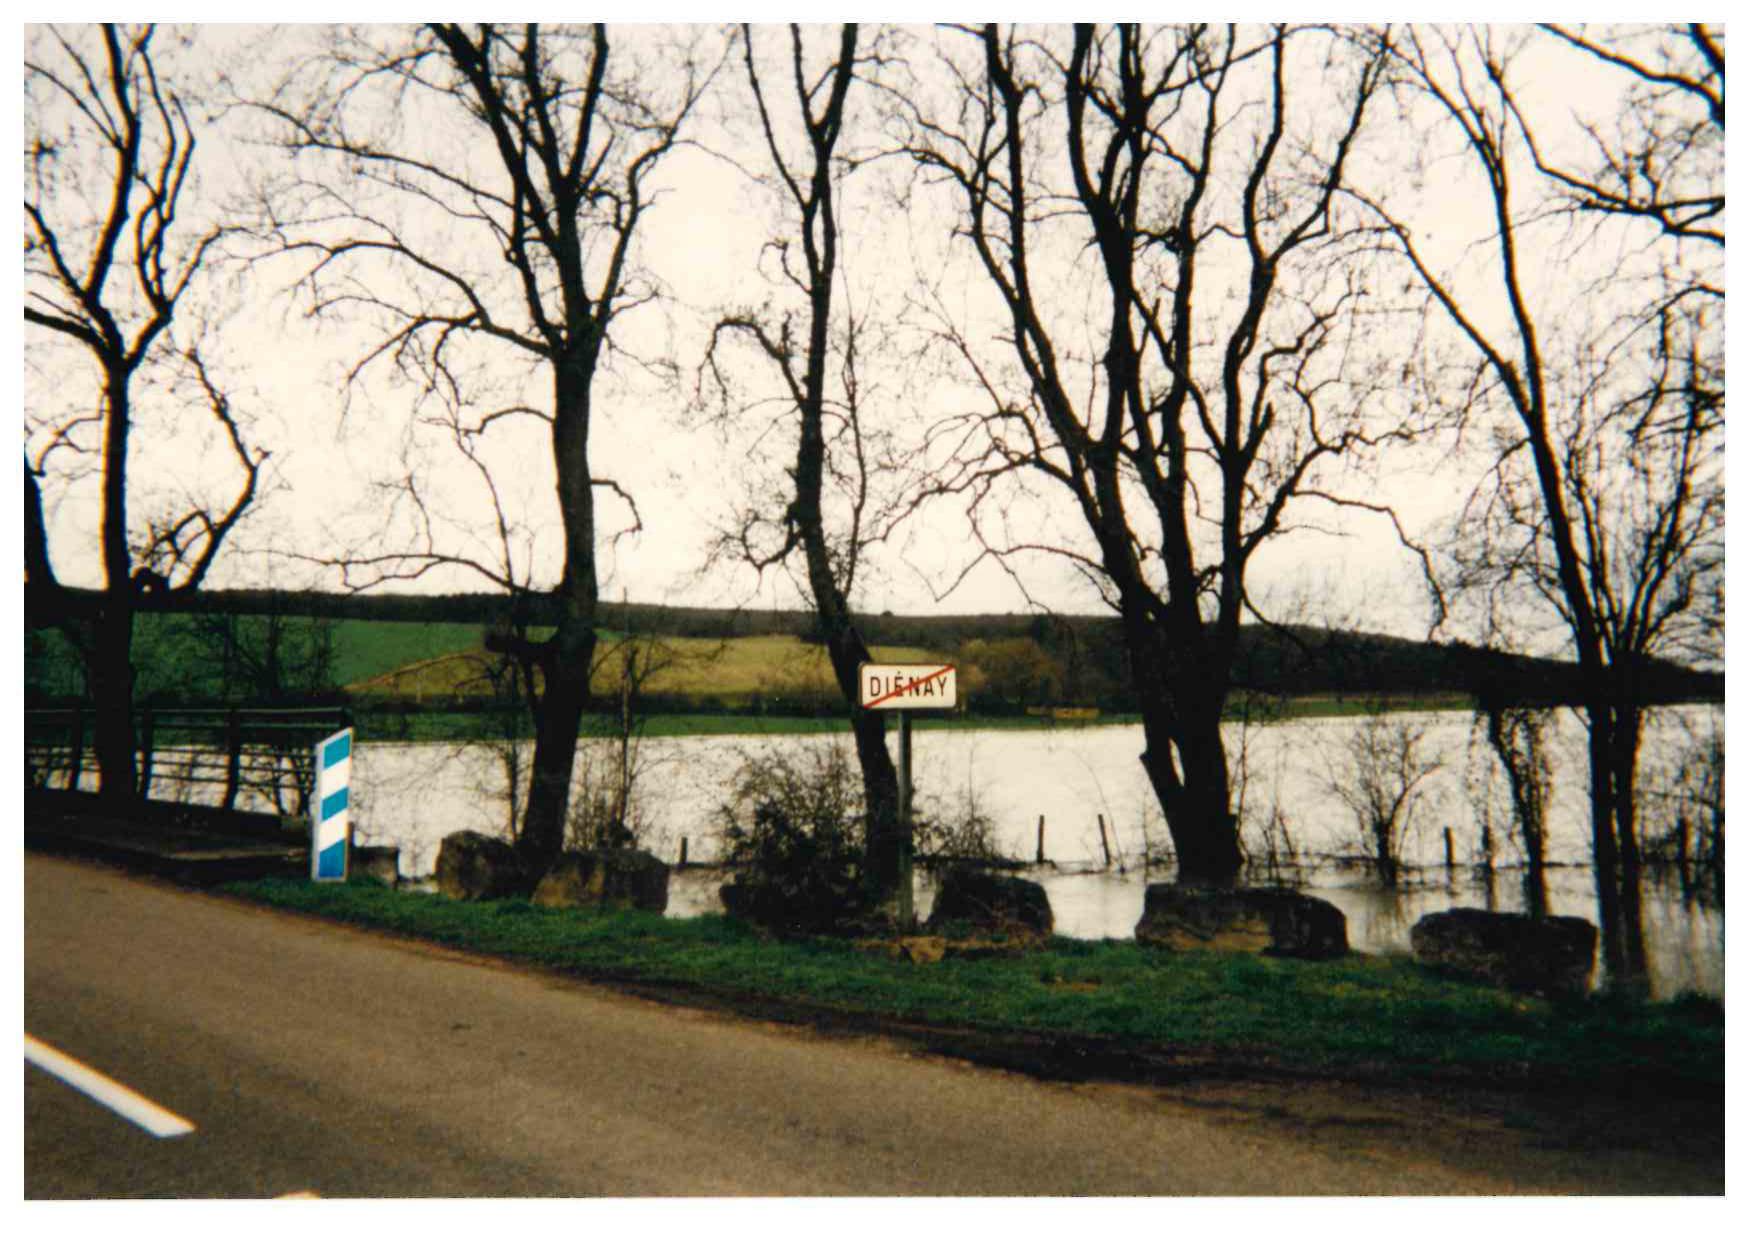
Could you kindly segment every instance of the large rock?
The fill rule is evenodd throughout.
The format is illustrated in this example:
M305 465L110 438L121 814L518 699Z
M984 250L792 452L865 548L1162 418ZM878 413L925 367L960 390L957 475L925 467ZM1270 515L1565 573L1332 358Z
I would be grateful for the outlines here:
M799 890L776 881L760 881L743 872L719 888L719 897L728 916L753 923L778 935L884 935L898 932L896 922L887 911L869 908L856 891L833 891L828 888Z
M1521 914L1500 913L1471 908L1457 908L1421 917L1410 932L1413 955L1417 962L1448 972L1521 991L1540 993L1583 993L1593 969L1598 935L1595 925L1582 918L1567 916L1534 918Z
M927 925L928 930L936 930L950 925L997 933L1046 936L1053 931L1053 916L1045 889L1036 882L966 866L955 866L944 873Z
M1135 929L1135 938L1144 945L1174 950L1206 950L1262 954L1310 959L1330 959L1348 952L1345 916L1330 902L1284 888L1208 888L1151 883L1146 888L1143 914Z
M437 887L442 894L456 899L473 900L502 898L525 894L528 888L527 877L514 847L503 840L474 831L461 831L445 836L441 843L436 868Z
M390 886L395 886L399 879L399 863L400 849L392 846L366 846L354 845L350 850L349 865L352 875L371 878Z
M669 865L647 852L627 849L564 851L535 888L532 899L535 904L547 907L598 907L631 908L660 913L666 910L668 898Z

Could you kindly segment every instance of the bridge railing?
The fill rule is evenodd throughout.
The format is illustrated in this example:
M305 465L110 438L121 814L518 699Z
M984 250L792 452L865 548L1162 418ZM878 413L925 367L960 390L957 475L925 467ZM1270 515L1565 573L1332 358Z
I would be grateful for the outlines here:
M304 814L313 788L312 748L316 741L350 724L350 713L345 707L187 707L143 706L133 711L139 793L150 799L155 784L175 786L182 794L199 785L220 787L219 804L231 810L244 793L253 793L282 813ZM25 709L25 752L28 785L77 789L84 774L95 769L93 738L94 709L88 703L65 707Z

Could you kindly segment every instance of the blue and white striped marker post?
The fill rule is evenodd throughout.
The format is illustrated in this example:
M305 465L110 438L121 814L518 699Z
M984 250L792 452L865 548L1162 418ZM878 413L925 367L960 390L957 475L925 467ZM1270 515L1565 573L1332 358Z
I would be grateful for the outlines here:
M349 828L349 795L353 730L348 728L319 742L315 754L315 794L312 805L312 881L344 881L347 875Z

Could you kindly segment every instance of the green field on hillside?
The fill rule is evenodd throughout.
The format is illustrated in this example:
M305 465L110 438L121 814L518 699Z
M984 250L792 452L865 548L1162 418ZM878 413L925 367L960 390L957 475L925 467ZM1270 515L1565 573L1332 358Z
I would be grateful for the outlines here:
M623 635L603 633L590 686L599 695L616 695L622 683L627 655L632 653L641 667L641 693L704 700L731 707L749 705L752 701L811 701L838 691L824 647L785 634L725 639L671 637L633 640L628 651ZM476 632L473 647L420 656L381 674L345 682L347 691L357 697L389 697L424 701L449 697L475 697L491 693L491 673L499 661L480 646ZM878 661L949 661L939 654L913 647L877 647L871 652ZM390 643L374 638L383 648Z

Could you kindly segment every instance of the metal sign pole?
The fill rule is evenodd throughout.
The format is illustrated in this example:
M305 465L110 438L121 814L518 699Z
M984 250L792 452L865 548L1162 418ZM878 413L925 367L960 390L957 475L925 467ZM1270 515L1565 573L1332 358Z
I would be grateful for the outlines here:
M914 922L913 833L911 750L911 715L914 710L952 710L958 705L956 670L953 664L867 663L859 665L857 704L861 710L885 710L897 712L899 729L898 782L898 828L900 835L895 910L902 929L908 931Z
M908 931L912 928L914 905L912 862L913 843L912 834L912 769L911 711L901 709L897 712L899 729L899 801L898 814L900 827L898 893L898 916L901 931Z

